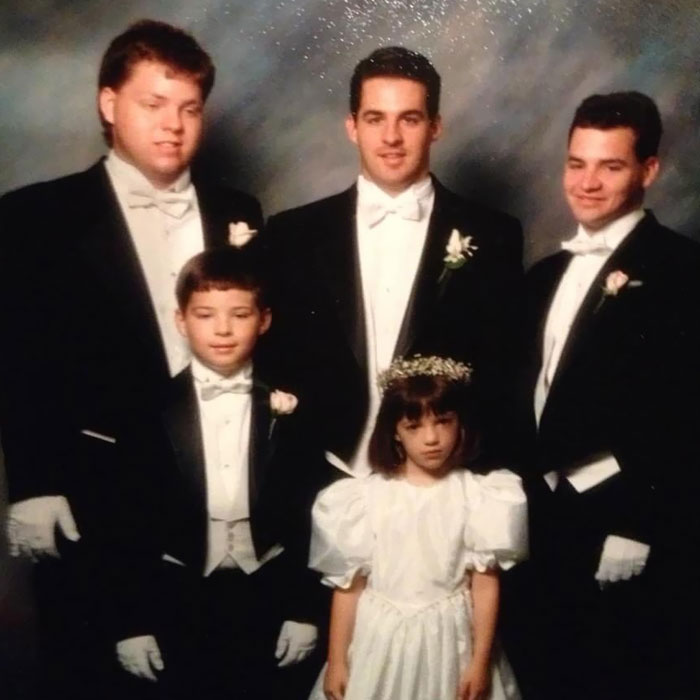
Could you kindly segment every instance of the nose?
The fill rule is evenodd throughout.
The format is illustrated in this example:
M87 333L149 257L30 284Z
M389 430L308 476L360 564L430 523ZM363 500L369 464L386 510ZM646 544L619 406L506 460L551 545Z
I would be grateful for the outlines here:
M435 425L430 424L425 427L424 438L424 442L427 446L434 445L438 443L438 433Z
M222 336L226 336L231 335L233 331L233 327L232 320L226 315L221 315L216 317L214 331L216 335Z
M162 111L163 113L162 127L175 133L182 131L183 126L182 117L178 108L174 105Z
M586 169L583 174L580 182L581 188L585 191L595 191L601 187L601 182L596 171L593 169Z
M387 119L384 126L383 139L384 143L391 146L400 144L403 141L400 126L397 120L393 120Z

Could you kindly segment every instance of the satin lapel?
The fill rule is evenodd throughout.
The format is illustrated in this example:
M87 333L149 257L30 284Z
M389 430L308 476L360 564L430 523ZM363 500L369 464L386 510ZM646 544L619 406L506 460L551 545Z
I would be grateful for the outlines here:
M136 343L142 343L142 356L151 358L154 371L163 371L168 367L155 313L151 302L148 287L138 257L117 199L103 165L99 164L86 174L86 188L81 194L85 203L82 224L77 222L76 229L80 234L77 245L86 264L95 270L95 278L105 289L127 324L123 331ZM118 318L109 321L118 324Z
M363 369L366 365L366 341L363 294L356 230L356 208L357 192L354 186L339 196L335 206L328 213L326 221L319 223L323 230L315 252L316 264L330 291L332 301L341 325L358 364Z
M195 186L202 224L205 250L225 244L228 238L228 224L233 223L229 219L228 213L220 197L216 197L212 189L205 186L200 183L195 182ZM247 222L253 228L253 222Z
M549 265L542 272L538 279L533 281L529 292L531 301L528 310L528 328L535 330L528 338L533 340L531 350L534 361L532 365L536 375L540 373L544 344L544 336L547 319L553 300L560 283L561 279L571 260L571 254L563 251L552 257Z
M631 280L643 280L646 262L649 258L650 235L653 235L653 227L657 225L651 213L646 216L625 239L609 258L603 266L591 285L575 317L565 345L550 390L550 396L553 394L559 379L563 376L578 354L585 351L589 334L595 332L595 326L604 313L608 313L616 299L606 299L603 293L606 278L613 271L620 270L626 273Z
M444 265L445 251L455 219L449 200L449 196L438 182L434 180L435 196L433 208L428 227L425 244L409 298L394 352L394 356L404 355L409 352L420 330L434 306L441 289L440 279ZM460 270L459 274L468 274L468 269Z
M262 490L269 466L274 440L273 428L270 407L270 390L266 385L256 379L253 386L252 399L251 429L249 451L249 506L251 513Z
M173 380L173 388L168 405L163 412L163 420L173 451L177 465L197 507L197 511L206 514L207 504L205 459L197 400L190 370L186 369Z

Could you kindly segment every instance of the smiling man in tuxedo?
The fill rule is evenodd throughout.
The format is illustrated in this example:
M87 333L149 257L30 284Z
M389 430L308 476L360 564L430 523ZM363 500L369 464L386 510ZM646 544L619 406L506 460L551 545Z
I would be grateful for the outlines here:
M697 486L700 455L698 444L700 377L698 362L700 351L700 246L662 226L641 204L659 172L658 148L662 129L658 107L644 94L628 92L590 96L579 106L570 129L563 184L568 205L579 226L576 236L562 244L562 251L538 263L527 276L527 347L531 352L524 411L531 416L531 553L539 577L536 592L545 594L541 615L534 623L547 642L538 661L543 665L532 696L539 699L690 698L697 694L693 655L697 650L697 568L693 560L698 550Z
M318 434L335 465L359 475L369 470L366 449L380 399L375 377L395 356L419 353L447 355L473 363L486 431L485 447L501 447L505 414L501 412L511 379L510 338L521 273L522 234L517 220L463 199L446 189L429 171L430 150L444 128L439 114L440 77L426 57L402 47L383 47L358 63L350 83L350 112L345 122L348 138L357 146L361 168L357 182L340 194L271 217L266 234L275 262L278 291L279 325L273 333L286 358L294 361L288 371L298 379L293 388L315 405L323 427Z
M11 553L34 559L42 640L51 646L45 657L56 673L90 696L89 683L70 678L86 647L76 647L86 629L95 571L100 539L108 536L119 508L117 422L144 409L159 394L162 387L189 362L189 351L173 326L175 276L185 261L204 248L227 244L230 228L259 229L262 213L256 199L190 174L190 164L201 140L203 107L214 81L215 70L209 56L190 35L168 24L144 19L113 39L101 62L98 85L98 107L110 153L86 171L14 191L0 199L2 306L2 327L12 340L2 348L2 436L9 492L8 534ZM102 451L98 468L88 468L96 449ZM49 686L55 695L58 681L54 677ZM10 297L21 294L21 300L12 304Z

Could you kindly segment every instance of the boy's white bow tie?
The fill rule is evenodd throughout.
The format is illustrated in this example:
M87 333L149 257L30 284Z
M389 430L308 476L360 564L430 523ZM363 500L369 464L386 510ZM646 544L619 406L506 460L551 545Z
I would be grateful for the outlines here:
M251 392L252 388L252 380L244 378L229 379L231 380L223 379L213 382L200 385L200 396L203 401L208 401L214 399L223 394L227 393L246 394Z

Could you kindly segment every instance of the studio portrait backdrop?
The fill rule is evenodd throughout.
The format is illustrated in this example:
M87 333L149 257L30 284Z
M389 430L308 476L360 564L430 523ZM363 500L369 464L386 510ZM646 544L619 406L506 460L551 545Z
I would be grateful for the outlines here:
M444 134L432 150L432 169L453 191L519 217L526 232L526 265L556 250L559 241L575 231L560 188L568 127L574 110L583 98L593 93L636 89L653 97L659 106L665 130L661 153L662 175L646 201L663 223L700 241L700 82L696 79L700 71L700 5L694 0L184 0L93 0L81 3L58 0L8 0L0 5L0 72L2 76L0 111L0 193L34 182L85 169L105 151L96 106L97 68L108 42L131 23L145 17L163 20L190 31L211 55L217 68L216 84L207 104L205 140L197 161L231 185L259 197L266 215L340 191L351 183L358 171L355 147L346 138L343 120L348 110L348 82L355 63L380 45L403 45L428 55L442 77ZM31 668L33 615L25 564L9 560L2 534L0 557L0 692L4 675ZM0 498L0 516L4 517L5 495Z

